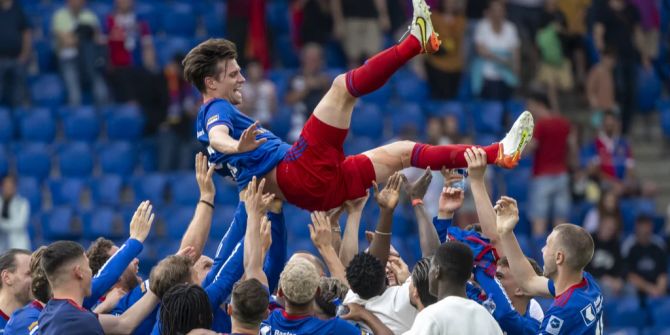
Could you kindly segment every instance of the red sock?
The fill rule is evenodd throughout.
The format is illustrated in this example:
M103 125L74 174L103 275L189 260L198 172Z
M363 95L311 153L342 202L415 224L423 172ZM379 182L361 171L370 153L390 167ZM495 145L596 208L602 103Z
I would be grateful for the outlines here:
M436 146L417 143L413 149L411 159L411 166L424 169L430 167L434 170L438 170L443 167L450 168L467 168L467 163L464 154L467 149L473 147L473 145L444 145ZM483 148L487 155L487 164L494 164L498 155L499 146L497 142Z
M409 60L421 52L421 46L417 38L412 35L410 35L398 44L381 52L369 59L361 66L346 73L346 82L347 88L350 94L356 98L374 91L384 85L394 72L395 72Z

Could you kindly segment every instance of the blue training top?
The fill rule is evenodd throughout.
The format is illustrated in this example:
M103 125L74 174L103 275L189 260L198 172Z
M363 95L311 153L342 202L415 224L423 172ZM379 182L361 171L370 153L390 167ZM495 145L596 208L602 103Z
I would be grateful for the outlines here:
M244 188L251 180L253 176L262 177L273 169L284 157L289 150L290 146L275 135L262 127L257 128L262 132L256 139L267 139L267 141L254 150L248 152L233 154L226 154L218 152L210 145L209 132L214 126L223 125L228 127L230 136L235 140L239 140L243 132L256 121L242 113L225 99L212 99L201 106L197 117L196 128L198 141L207 148L209 156L209 162L217 165L220 174L231 176L238 184L240 190Z
M322 320L312 316L301 317L297 317L286 314L285 310L275 309L261 325L261 334L311 335L328 335L332 334L345 335L356 335L367 334L348 322L337 317L327 320Z
M102 327L96 315L88 310L78 305L74 301L67 299L51 299L47 304L41 313L38 320L39 324L37 334L44 335L60 335L64 334L73 335L105 335Z
M5 333L15 335L29 335L36 328L39 315L43 309L42 305L38 301L33 301L20 309L16 310L11 317L5 328Z

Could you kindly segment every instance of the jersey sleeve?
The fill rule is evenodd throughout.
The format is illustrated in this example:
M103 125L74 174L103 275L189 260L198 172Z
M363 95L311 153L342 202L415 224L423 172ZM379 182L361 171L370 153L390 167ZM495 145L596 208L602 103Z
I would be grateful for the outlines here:
M223 265L212 282L205 290L208 296L211 305L214 310L231 294L234 284L243 276L244 272L243 258L244 254L244 245L243 241L240 241L235 248L230 256Z
M243 202L239 202L234 218L228 230L222 238L216 252L212 267L203 282L201 287L207 287L212 283L219 272L221 268L228 259L239 242L244 237L246 230L246 225L247 217L245 208Z
M434 217L433 220L433 224L437 232L440 242L442 243L446 242L447 232L452 223L452 219L439 219L438 217Z
M287 255L287 234L283 212L278 214L270 212L267 215L271 223L271 229L272 243L266 257L264 268L264 272L266 273L270 292L273 292L279 281L280 275L283 270Z
M219 101L212 103L205 115L205 129L208 133L214 126L220 125L224 125L228 127L232 133L233 128L232 117L234 111L232 105L224 101Z
M551 279L549 279L547 283L547 286L548 290L552 297L554 297L556 296L555 289L554 281Z

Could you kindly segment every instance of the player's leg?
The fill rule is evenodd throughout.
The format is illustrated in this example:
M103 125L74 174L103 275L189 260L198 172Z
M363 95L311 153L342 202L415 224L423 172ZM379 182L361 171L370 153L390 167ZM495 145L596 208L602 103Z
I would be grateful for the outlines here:
M342 129L349 129L353 108L357 98L374 91L384 85L393 74L409 60L420 53L432 53L438 50L440 43L437 35L433 30L430 18L430 10L424 0L413 0L413 6L414 14L412 23L407 34L398 44L379 53L368 60L363 65L344 74L337 76L329 90L319 103L315 109L313 115L327 125Z

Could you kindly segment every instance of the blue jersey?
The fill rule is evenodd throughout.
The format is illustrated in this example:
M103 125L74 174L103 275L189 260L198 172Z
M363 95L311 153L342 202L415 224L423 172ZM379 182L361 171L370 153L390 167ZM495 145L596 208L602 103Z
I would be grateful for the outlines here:
M8 322L10 318L8 315L1 310L0 311L0 334L3 334L4 332L5 327Z
M51 299L44 308L38 319L39 324L37 334L44 335L60 335L64 334L73 335L97 335L95 334L105 335L102 327L96 315L88 310L80 306L75 302L69 299Z
M224 125L228 127L230 136L235 140L239 140L242 132L253 124L254 120L243 114L228 101L221 99L212 99L201 106L197 116L196 127L198 141L206 147L208 151L210 163L216 164L221 173L231 176L238 184L238 188L243 189L250 182L253 176L262 177L272 170L284 157L291 146L267 130L259 127L262 132L256 139L267 139L267 141L253 151L236 154L226 154L218 152L210 146L209 133L213 126Z
M545 314L544 320L540 328L540 334L545 334L556 335L560 334L589 335L599 335L603 333L603 299L600 288L592 276L588 272L583 272L583 278L581 282L572 286L568 290L557 296L555 294L555 289L553 281L549 280L548 287L551 294L555 296L555 300Z
M312 316L297 317L289 315L283 310L278 309L273 311L265 321L261 325L260 333L264 335L272 335L276 334L289 335L356 335L367 334L346 321L336 317L328 320L322 320Z
M30 335L35 328L36 330L38 318L43 308L42 304L35 300L22 308L15 311L11 317L5 328L5 333L13 335Z
M111 312L112 315L121 315L141 299L148 290L149 285L149 281L146 280L137 286L120 300ZM150 333L155 322L158 309L157 305L151 313L137 326L132 334L141 335Z

